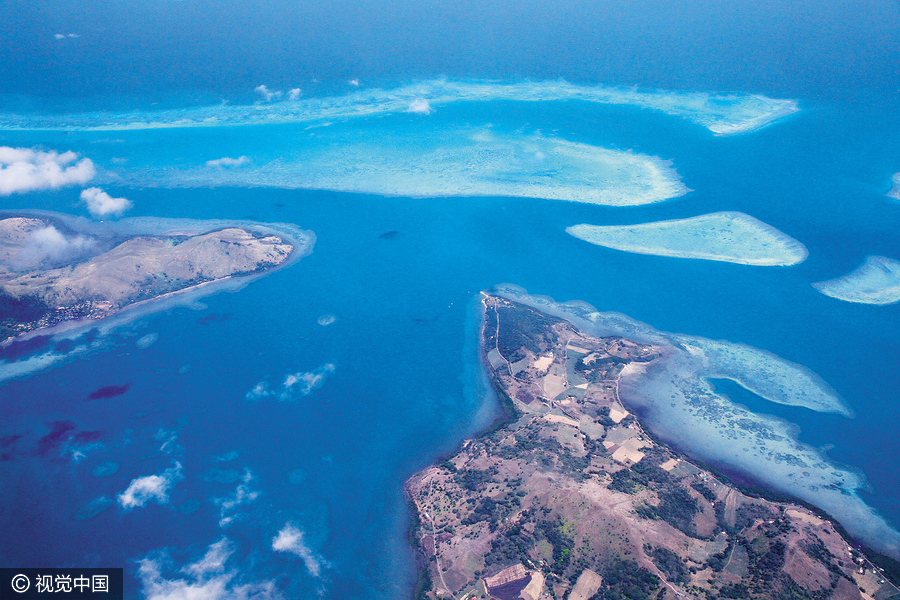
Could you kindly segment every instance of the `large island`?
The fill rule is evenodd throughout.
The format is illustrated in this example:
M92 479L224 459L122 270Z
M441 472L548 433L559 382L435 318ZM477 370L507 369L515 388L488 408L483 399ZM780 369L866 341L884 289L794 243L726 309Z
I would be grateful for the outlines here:
M642 371L661 359L663 348L619 337L594 337L579 330L570 322L498 295L482 294L481 357L506 414L489 432L466 442L453 456L414 475L406 484L415 512L413 535L422 569L416 598L560 600L715 598L887 600L900 594L880 569L826 516L801 503L780 502L753 495L654 440L619 399L619 379L624 369Z
M68 221L48 216L14 216L0 220L0 341L67 321L86 319L102 319L137 303L234 277L260 272L285 264L295 251L295 244L269 231L244 227L225 227L201 233L169 232L150 235L118 232L108 235L99 235L73 230Z

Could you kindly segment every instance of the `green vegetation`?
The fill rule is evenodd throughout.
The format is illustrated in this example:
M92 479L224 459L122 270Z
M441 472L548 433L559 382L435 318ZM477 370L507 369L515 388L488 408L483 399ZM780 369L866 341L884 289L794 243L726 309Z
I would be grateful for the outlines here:
M553 548L553 561L550 565L550 571L558 575L562 575L572 558L572 551L575 547L575 541L567 534L563 530L563 521L558 517L553 521L542 521L538 524L536 529L541 532Z
M463 488L470 491L476 491L483 487L486 482L490 482L497 473L497 469L495 466L487 470L466 469L458 470L454 476L455 481Z
M417 581L414 592L414 600L430 600L428 593L430 591L434 588L433 581L429 569L426 567L422 567L418 569Z
M670 581L678 583L686 583L689 579L689 572L682 560L675 552L665 548L646 545L644 547L645 553L649 556L660 571L665 574L666 578Z
M732 552L735 544L734 538L729 538L727 547L721 552L710 557L706 562L707 566L715 572L720 572L725 567Z
M659 589L660 581L658 577L645 568L641 567L634 561L617 559L607 565L602 574L604 581L604 587L590 600L647 600Z
M670 474L651 462L651 461L643 460L628 469L624 469L617 472L612 475L613 482L609 486L610 489L624 493L633 494L645 487L650 487L652 483L664 484L668 482L670 478Z
M515 524L493 540L490 551L485 557L485 565L499 564L506 565L527 560L529 551L534 545L534 538L525 531L521 524Z
M515 362L526 357L521 351L523 347L535 354L540 354L545 343L544 332L562 321L529 308L519 306L511 307L500 305L497 309L499 315L505 326L501 327L497 347L501 354L510 362Z
M694 489L704 497L708 502L713 503L716 501L716 496L714 492L704 483L699 481L694 481L691 486Z
M659 502L657 506L644 505L636 510L641 517L663 520L689 536L695 535L695 529L693 523L693 517L698 511L697 501L693 498L689 494L684 488L677 485L669 485L658 491Z

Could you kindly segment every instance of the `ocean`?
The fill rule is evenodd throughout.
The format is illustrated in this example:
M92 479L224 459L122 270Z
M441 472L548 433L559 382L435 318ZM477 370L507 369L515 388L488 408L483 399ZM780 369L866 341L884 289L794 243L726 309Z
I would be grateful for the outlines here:
M399 599L411 597L416 574L403 481L487 425L497 409L479 374L475 344L478 293L506 282L559 301L577 300L645 322L658 330L746 344L803 365L821 376L855 411L854 419L766 402L740 387L716 382L735 402L797 424L799 439L867 477L863 499L900 529L900 474L893 468L898 428L900 307L847 303L818 293L810 283L843 276L872 254L900 259L900 203L886 197L892 174L900 171L900 91L898 85L900 7L895 2L849 3L594 3L399 3L345 2L320 5L186 2L11 4L0 30L0 112L29 123L67 111L139 118L203 106L254 106L257 85L318 99L444 77L450 80L555 81L677 92L731 92L797 100L800 111L750 133L718 137L697 122L644 107L565 100L520 103L512 99L434 103L432 115L397 112L323 122L102 131L0 128L0 145L76 152L95 161L103 190L134 203L127 215L292 223L316 234L312 254L237 291L212 295L120 325L87 354L0 385L0 565L5 566L120 566L125 568L127 597L165 597L166 590L192 586L212 599L220 583L234 597L282 593L286 598ZM406 145L457 128L488 129L500 136L549 137L669 160L690 193L644 206L614 207L509 195L375 194L358 190L304 189L279 158L303 159L311 133L329 142ZM628 224L689 217L719 211L743 211L805 244L810 257L795 267L763 267L627 253L588 244L565 233L572 224ZM88 216L75 187L1 196L2 210L40 209ZM167 498L128 510L115 501L135 477L168 477ZM316 383L282 398L249 394L262 381L275 390L291 374ZM245 171L196 169L189 165L243 154L255 161ZM302 532L302 543L280 552L272 543L289 523ZM106 386L129 386L121 395L89 400L90 394Z

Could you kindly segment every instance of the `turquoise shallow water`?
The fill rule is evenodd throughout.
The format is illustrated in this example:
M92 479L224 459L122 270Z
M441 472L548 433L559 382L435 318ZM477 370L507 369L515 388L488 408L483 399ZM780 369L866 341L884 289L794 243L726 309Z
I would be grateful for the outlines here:
M92 355L2 386L2 452L0 563L9 564L124 565L132 594L142 587L136 563L167 548L171 558L163 576L191 580L179 567L196 561L224 535L236 549L225 567L235 583L271 580L291 598L408 598L414 578L413 556L406 544L408 516L401 485L407 476L474 433L493 403L473 382L472 301L479 291L506 281L559 300L583 300L604 311L619 311L658 329L738 342L767 350L812 369L839 392L856 413L855 419L775 405L728 390L737 400L760 412L778 415L800 425L800 439L814 446L833 445L831 459L862 469L872 486L865 498L893 524L900 527L900 477L887 459L896 452L899 308L847 304L817 293L810 283L845 274L870 253L897 257L899 204L882 196L900 164L899 131L890 106L851 109L837 101L805 102L799 114L749 135L721 138L688 121L644 109L568 103L527 104L501 101L445 107L429 118L511 131L542 129L573 141L644 153L670 160L692 193L656 205L621 209L524 198L414 198L260 187L164 188L150 178L136 184L103 186L113 196L126 196L135 204L129 216L242 219L294 223L318 236L313 253L289 268L252 282L241 291L202 298L203 307L173 308L120 328ZM687 217L721 210L744 211L802 242L811 254L803 264L788 268L768 268L627 254L587 244L564 233L575 223L618 224ZM103 164L124 156L157 172L182 161L263 152L270 156L298 140L298 125L255 128L101 133L3 132L2 144L74 150ZM115 498L133 478L161 473L177 463L183 466L167 503L126 511L115 505L87 519L83 507L98 497ZM287 401L244 398L262 380L276 387L287 374L310 372L329 363L335 366L320 388ZM0 209L39 208L84 215L75 188L3 197ZM302 529L319 577L301 556L272 550L272 539L287 522ZM131 386L120 396L89 401L90 393L107 385ZM367 120L360 127L373 136L404 116ZM95 478L91 470L108 459L120 465L113 475ZM221 511L235 495L247 470L243 501ZM152 332L160 337L142 350L135 341ZM337 317L331 326L316 323L326 313Z

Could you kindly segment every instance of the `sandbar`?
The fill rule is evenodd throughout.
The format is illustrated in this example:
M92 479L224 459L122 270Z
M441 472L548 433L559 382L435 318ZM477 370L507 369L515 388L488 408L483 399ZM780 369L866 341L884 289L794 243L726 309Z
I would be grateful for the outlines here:
M300 144L279 147L277 158L236 169L223 169L206 167L172 168L150 165L121 174L132 185L195 186L267 186L290 189L319 189L390 196L431 197L526 197L614 206L629 206L649 204L680 196L689 191L669 161L649 155L606 148L528 133L499 131L491 127L461 127L441 123L426 130L410 125L387 131L375 124L358 122L321 129Z
M879 305L885 305L900 302L900 261L882 256L868 256L862 265L850 273L839 278L811 284L819 291L828 296L849 302Z
M166 128L236 126L281 123L312 123L388 114L408 113L412 102L426 103L432 109L459 102L514 101L530 102L545 101L577 101L613 105L628 105L656 110L691 121L718 135L734 135L755 131L800 110L796 100L776 99L756 94L729 94L625 88L599 85L579 85L560 80L506 82L502 81L433 79L391 88L357 89L347 95L293 99L248 105L226 104L191 108L114 113L102 112L61 115L34 115L0 114L0 129L13 130L120 131Z
M801 263L809 254L802 244L778 230L748 215L737 212L719 212L690 218L621 226L600 226L581 224L566 228L569 234L593 244L633 253L682 258L710 260L757 266L788 266Z

